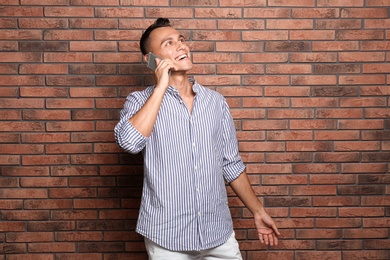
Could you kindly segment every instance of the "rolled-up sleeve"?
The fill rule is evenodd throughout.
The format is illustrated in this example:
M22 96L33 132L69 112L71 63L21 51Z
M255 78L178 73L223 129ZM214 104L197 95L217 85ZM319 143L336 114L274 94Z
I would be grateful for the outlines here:
M223 111L224 109L223 128L224 149L223 154L223 172L225 180L230 183L241 175L241 173L245 170L245 166L239 154L238 143L234 122L229 109L228 105L225 100Z
M120 113L120 120L116 126L115 125L114 132L116 141L121 148L130 153L136 154L143 150L145 146L148 139L141 134L130 122L129 119L141 109L142 105L135 95L130 94L127 98L123 108Z

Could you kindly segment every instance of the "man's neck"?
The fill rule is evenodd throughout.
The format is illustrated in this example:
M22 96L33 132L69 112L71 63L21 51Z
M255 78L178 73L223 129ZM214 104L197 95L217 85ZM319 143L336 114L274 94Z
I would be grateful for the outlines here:
M187 74L173 75L175 74L171 75L169 82L169 84L177 89L181 97L193 97L194 95L194 93L192 89L192 84L189 79Z

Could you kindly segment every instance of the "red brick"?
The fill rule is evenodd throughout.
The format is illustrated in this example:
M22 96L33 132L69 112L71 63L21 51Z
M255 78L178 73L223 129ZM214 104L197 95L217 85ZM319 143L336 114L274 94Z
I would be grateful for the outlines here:
M13 16L18 17L29 16L34 17L34 16L38 17L42 17L43 15L43 8L41 7L18 7L4 6L0 8L0 9L2 16Z
M94 54L94 61L100 63L127 63L140 62L141 58L140 54L132 53L126 54L128 53L109 53L111 54L103 53L98 53Z
M313 42L312 43L312 50L315 51L340 51L359 50L359 42L357 41L331 41L333 42L325 41L315 41Z
M242 61L246 63L260 62L266 63L283 62L287 62L288 60L288 55L284 54L276 53L259 53L249 54L243 53L242 56Z
M387 64L364 64L363 67L363 73L390 73L390 66Z
M5 165L13 165L20 164L20 156L18 155L13 155L1 156L0 154L0 164Z
M0 50L3 51L18 51L18 42L14 41L0 41Z
M20 18L19 21L19 28L32 29L42 28L47 29L64 29L68 28L68 22L66 19L54 18Z
M313 6L315 5L314 0L298 0L294 2L293 3L287 0L269 0L268 5L271 6Z
M313 118L314 116L314 112L313 110L297 109L292 110L290 109L277 109L273 110L269 110L268 113L268 117L269 119L273 119L280 118L280 119L287 118Z
M239 150L242 151L246 152L251 151L269 151L267 152L276 151L284 151L284 144L280 142L279 143L273 142L268 142L270 143L264 142L259 143L251 142L243 142L239 144Z
M384 216L384 209L382 208L378 208L374 207L370 208L366 207L362 208L349 207L347 208L340 208L339 211L339 216L342 217L379 217Z
M367 228L363 229L347 229L343 230L343 238L387 238L388 236L388 229L370 229Z
M263 176L262 179L262 185L274 185L299 184L307 184L308 182L308 178L305 176Z
M342 252L344 260L367 259L373 259L384 260L388 259L388 252L385 250L380 251L378 250L361 250L357 251L344 251Z
M90 131L94 129L93 122L84 121L86 122L84 122L81 121L77 122L50 122L46 123L46 127L48 132L57 131L61 132L64 131Z
M40 120L46 120L44 121L51 120L70 120L70 111L56 110L49 110L51 111L43 110L30 110L26 111L23 111L22 116L23 120L35 120L33 121Z
M326 196L318 196L313 198L313 206L337 206L341 207L354 206L359 206L360 204L360 200L358 197L354 196ZM323 223L324 223L329 220L334 220L334 218L329 218L331 219L324 220ZM343 221L339 222L342 223L342 222Z
M47 62L64 62L68 63L77 62L92 62L92 54L88 53L76 53L72 52L74 53L45 53L44 56L44 61Z
M266 65L266 74L311 74L312 72L312 66L307 64L296 64L292 65L288 64L270 64Z
M12 110L14 111L0 111L0 118L2 118L4 120L21 120L21 115L20 111Z
M342 166L342 172L345 173L382 173L386 172L386 164L378 164L372 163L370 164L347 164Z
M300 195L298 196L305 195L312 195L310 196L317 195L335 195L336 193L336 186L328 185L314 185L310 186L292 186L291 189L291 195Z
M46 76L46 84L50 86L67 86L71 85L82 86L90 86L94 84L94 78L90 76Z
M332 150L331 143L329 142L299 142L289 141L287 142L286 143L286 151L290 151L288 152L295 151L330 151Z
M71 41L76 40L92 40L93 36L93 32L90 30L46 30L44 33L44 40L67 40Z
M19 68L19 73L22 74L66 74L68 73L68 69L67 65L58 64L49 64L51 65L45 64L21 64Z
M26 107L31 108L43 108L44 106L43 99L2 99L0 102L0 107L3 108L22 108ZM31 79L31 77L27 77L26 80L29 78Z
M384 39L384 32L379 30L341 30L336 32L336 40L380 40Z
M290 61L293 62L313 62L317 63L324 62L336 62L337 59L337 55L334 53L291 53L290 56Z
M216 45L216 50L219 52L261 52L262 48L262 44L257 42L234 42L234 44L231 42L217 42ZM243 34L243 39L246 40L253 40L257 37L260 36L255 34L256 33L246 35L244 31Z
M21 242L30 242L28 243L35 242L51 242L53 238L53 233L49 232L24 232L22 233L9 233L6 235L7 241L20 243Z
M74 52L89 51L115 51L116 49L116 42L108 41L91 42L77 41L71 41L70 44L70 51ZM138 47L137 45L137 49L138 51Z
M118 199L78 199L74 200L74 208L76 209L81 208L85 209L104 208L108 209L109 208L119 208L120 202Z
M67 5L69 0L21 0L21 4L24 5Z
M0 67L0 74L17 74L18 70L18 69L17 65L13 64L1 64Z
M0 131L13 131L16 129L18 129L18 131L26 132L27 130L28 132L35 131L43 131L44 127L43 123L35 122L4 122L0 123L1 126Z
M338 18L340 13L339 9L335 8L295 8L293 9L292 10L292 18Z
M238 8L195 8L194 10L194 14L195 18L241 18L241 10Z
M68 89L63 87L51 88L49 89L45 87L21 87L20 90L20 96L23 97L64 97L68 96Z
M244 11L244 18L262 18L260 19L269 18L290 18L290 9L288 8L272 8L268 7L266 8L245 8Z
M336 73L341 74L345 74L360 73L361 71L361 66L357 64L334 64L330 65L326 64L315 64L314 67L314 71L313 69L314 74L334 74Z
M365 111L364 116L367 118L385 118L390 116L390 108L366 108Z
M92 148L91 144L47 144L46 147L46 154L73 154L86 153L90 153L92 152Z
M54 253L59 252L63 253L64 252L74 252L76 248L76 245L73 243L65 243L51 242L49 243L31 243L29 246L29 252L34 253L49 252Z
M11 254L6 257L10 260L54 260L54 255L52 254Z
M13 28L13 29L17 28L17 19L15 18L0 18L0 28L5 29L9 29Z
M273 20L269 19L271 20L267 20L266 29L279 29L277 30L283 29L298 30L298 29L302 30L313 29L313 21L311 20L307 20L303 19L299 20L283 20L281 19Z
M366 20L364 24L364 28L371 29L384 29L388 28L390 24L390 20L378 19L368 19L370 20Z
M56 199L63 198L63 199L68 198L81 198L96 197L96 189L92 188L51 188L50 191L49 196L51 199L56 198Z
M94 155L93 154L91 155L71 155L71 160L72 164L116 164L118 163L118 159L116 155L105 154L103 155L98 154Z
M94 107L94 100L92 99L85 99L81 100L77 99L62 99L57 98L53 99L46 99L46 107L49 108L79 108L77 109L86 108L90 108L90 109Z
M336 217L337 210L335 209L337 208L326 207L328 208L322 208L316 207L318 208L312 208L298 207L296 208L292 208L290 212L290 216L293 217Z
M288 107L289 103L287 98L263 98L260 100L257 98L253 98L247 97L242 99L242 106L245 107L249 107L253 108L258 107L266 108L267 107L279 107L277 108L284 107Z
M347 118L362 118L363 113L362 109L347 109L343 108L345 109L317 109L316 112L316 118L340 118L338 119Z
M367 23L371 23L373 17L374 18L387 18L388 16L388 9L384 8L343 8L341 11L341 17L344 18L368 18L370 19L365 21L365 28L369 28L371 27L367 27ZM377 28L381 28L379 27L374 27ZM383 24L383 20L381 20L382 22Z
M339 6L343 7L348 6L358 6L362 7L364 3L364 0L318 0L317 6Z
M93 17L94 15L94 9L90 7L45 7L45 8L44 12L46 17Z
M362 76L360 75L356 75L354 76L339 76L339 84L342 85L361 85L380 84L384 84L386 79L385 80L385 75L366 75Z
M95 9L96 15L96 17L100 17L119 18L125 18L132 17L136 18L143 17L144 11L144 9L135 7L129 8L118 8L114 7L110 8L106 7L108 8L97 8Z
M44 155L40 156L36 155L38 156L23 156L22 159L22 165L44 165L63 164L68 164L70 161L69 157L65 155Z
M300 30L295 30L290 32L290 40L333 40L335 37L335 32L330 30L318 30L314 31ZM327 29L331 29L329 28L324 28Z
M253 30L264 29L265 25L264 21L260 20L221 20L219 21L218 22L218 29L224 30L225 29L230 29L228 30L234 29L238 30L249 29ZM203 28L206 26L198 26L198 28L202 27ZM216 29L211 27L207 29Z
M280 87L276 86L274 87L264 87L264 96L279 96L277 97L284 96L290 97L299 96L309 96L310 94L310 87L296 87L292 88L288 87Z
M336 83L336 76L291 76L292 85L335 85Z
M50 218L54 220L78 220L89 219L89 220L93 219L97 219L98 213L97 215L97 210L53 210L52 212L51 210Z
M384 61L385 59L385 53L383 52L361 52L357 53L353 52L343 52L339 53L339 61L342 62L367 62Z
M21 144L16 144L10 145L4 144L0 144L0 154L43 154L43 145L37 145L27 144L29 145Z
M56 239L57 241L66 242L71 242L76 241L74 242L81 241L100 241L102 238L102 232L56 232Z
M70 200L52 200L48 201L47 199L43 200L39 200L35 199L33 200L25 200L24 203L24 208L27 209L31 209L35 210L42 209L71 209L72 207L72 201Z
M336 142L334 143L334 147L335 151L376 151L380 150L380 142L373 142L365 141L367 142L362 141L360 142Z

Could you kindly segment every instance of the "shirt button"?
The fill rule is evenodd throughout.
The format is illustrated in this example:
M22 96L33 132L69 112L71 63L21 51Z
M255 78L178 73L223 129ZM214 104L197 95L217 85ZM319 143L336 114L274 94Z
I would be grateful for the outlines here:
M201 212L198 212L198 216L201 216Z
M196 191L199 192L200 191L199 188L196 188Z
M194 167L195 171L197 168L196 164Z

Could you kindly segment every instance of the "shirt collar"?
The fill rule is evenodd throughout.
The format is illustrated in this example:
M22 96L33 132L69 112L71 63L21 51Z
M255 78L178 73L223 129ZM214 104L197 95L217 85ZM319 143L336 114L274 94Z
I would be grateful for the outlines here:
M202 88L201 87L197 82L195 79L190 77L189 80L192 85L192 90L194 91L195 95L196 95L201 92ZM168 86L167 92L173 94L179 94L178 90L174 87L172 86Z

